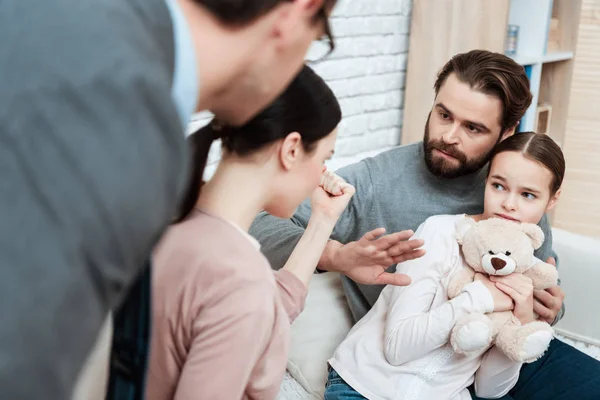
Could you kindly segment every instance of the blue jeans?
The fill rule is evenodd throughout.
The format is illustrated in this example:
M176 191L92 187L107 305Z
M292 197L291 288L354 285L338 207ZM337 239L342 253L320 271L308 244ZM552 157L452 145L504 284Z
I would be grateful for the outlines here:
M367 399L356 391L343 380L335 370L331 367L329 367L328 382L327 380L324 396L324 400L330 400L363 399Z
M565 343L555 339L551 343L548 350L544 356L536 362L524 365L521 369L518 381L514 388L499 400L600 400L600 362ZM325 400L366 399L353 389L335 371L331 367L325 393ZM475 396L473 385L470 389L473 400L482 399Z
M513 389L500 400L595 400L600 399L600 362L563 342L556 339L551 342L547 352L542 358L533 363L527 364L521 368L519 380ZM475 396L473 387L470 387L473 400L481 399Z

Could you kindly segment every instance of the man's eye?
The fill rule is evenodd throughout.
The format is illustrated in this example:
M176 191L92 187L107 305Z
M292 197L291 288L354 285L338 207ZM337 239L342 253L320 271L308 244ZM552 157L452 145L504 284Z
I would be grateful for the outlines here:
M481 130L477 127L473 125L468 125L467 128L470 131L468 132L475 133L479 133L480 131Z

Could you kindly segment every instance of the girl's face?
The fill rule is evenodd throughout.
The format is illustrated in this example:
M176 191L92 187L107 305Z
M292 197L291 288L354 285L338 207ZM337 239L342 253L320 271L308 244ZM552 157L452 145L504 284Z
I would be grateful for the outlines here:
M507 151L496 155L491 163L485 189L484 208L483 219L497 217L524 223L538 223L546 212L553 208L560 195L560 190L552 196L550 189L553 179L553 173L543 165L526 157L519 152Z
M319 185L323 174L326 168L324 163L333 156L337 133L337 127L328 135L317 142L315 147L309 152L305 152L301 144L297 148L298 153L295 160L278 180L273 190L272 200L265 210L273 215L282 218L290 218L302 201L308 198Z

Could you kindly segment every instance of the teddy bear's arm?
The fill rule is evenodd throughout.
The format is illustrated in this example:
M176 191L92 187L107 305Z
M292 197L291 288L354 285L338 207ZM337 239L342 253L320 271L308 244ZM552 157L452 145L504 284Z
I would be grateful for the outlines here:
M539 262L532 267L525 271L523 274L531 278L533 282L534 289L538 290L542 290L557 285L558 279L558 273L556 267L550 264L543 262Z
M473 282L475 274L475 271L469 267L464 267L453 275L450 279L447 290L448 299L452 299L459 295L466 284Z

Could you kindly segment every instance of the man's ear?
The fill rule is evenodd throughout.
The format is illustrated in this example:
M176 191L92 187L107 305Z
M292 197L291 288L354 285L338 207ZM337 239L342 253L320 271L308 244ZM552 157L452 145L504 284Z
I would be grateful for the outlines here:
M325 0L293 0L293 3L306 15L312 19L314 18L324 5ZM326 10L329 12L332 10Z
M279 158L280 164L284 170L288 171L293 168L295 164L297 164L303 154L302 147L302 140L300 135L298 132L294 132L287 135L283 140L279 149Z
M521 223L520 226L521 230L531 239L533 247L536 250L540 248L544 241L544 234L542 230L538 225L529 223Z
M516 129L518 125L518 124L514 126L505 130L505 131L501 133L501 136L499 142L500 142L515 134Z
M301 26L306 26L307 22L312 25L316 15L322 7L325 0L291 0L293 1L283 2L272 11L277 13L275 17L274 32L275 36L281 39L281 44L288 43L295 41L298 34L306 34L306 32L297 29Z
M558 201L560 197L562 192L562 188L559 188L555 194L551 196L547 206L546 211L547 212L553 209Z

